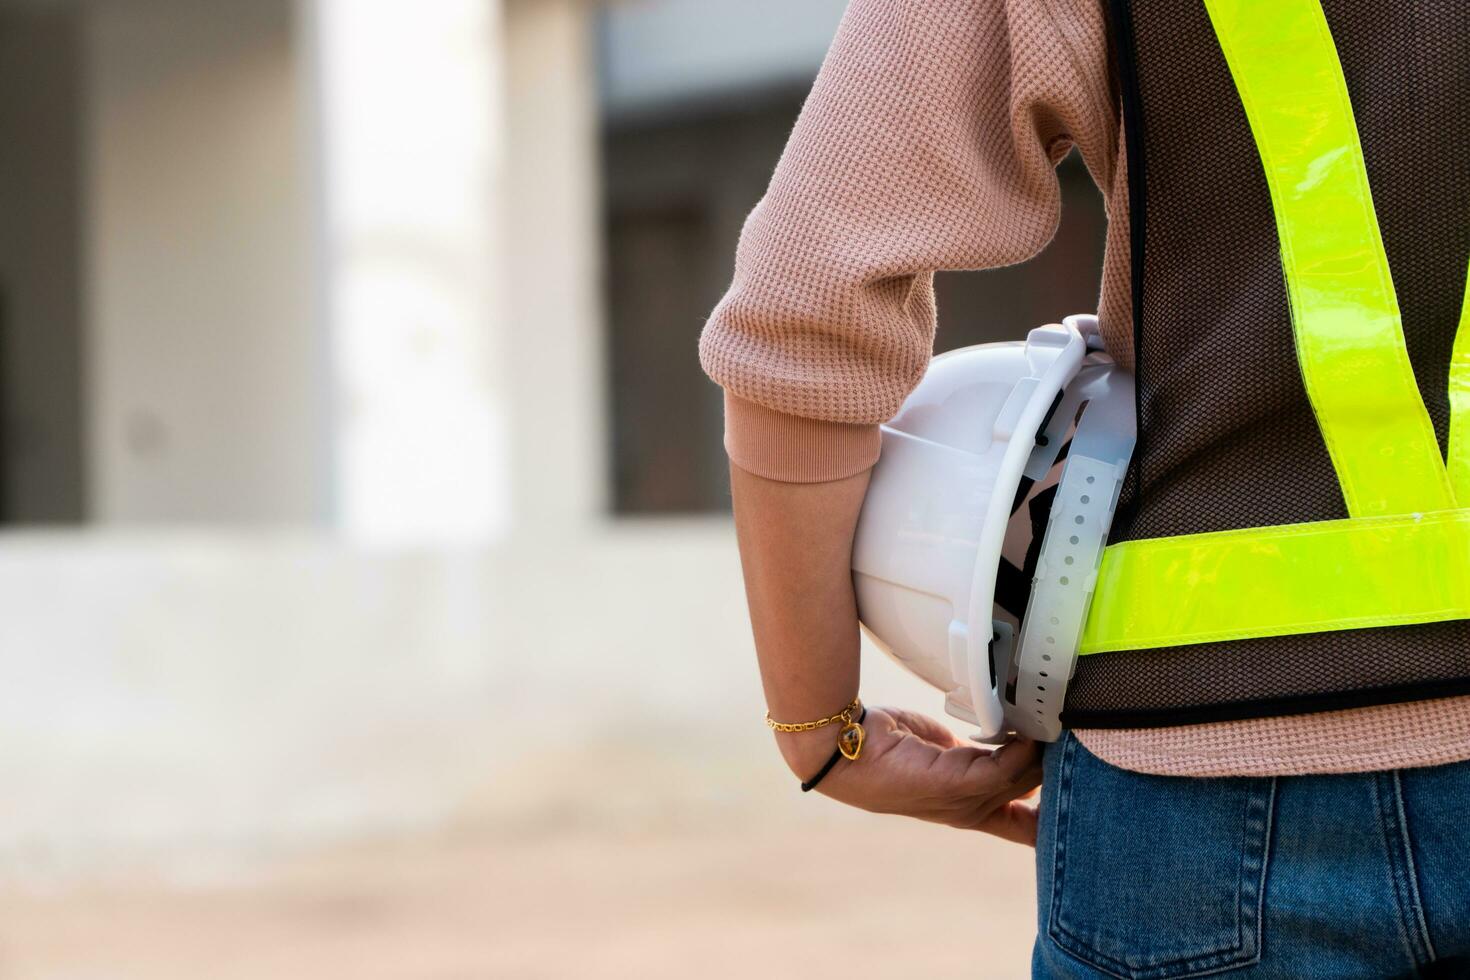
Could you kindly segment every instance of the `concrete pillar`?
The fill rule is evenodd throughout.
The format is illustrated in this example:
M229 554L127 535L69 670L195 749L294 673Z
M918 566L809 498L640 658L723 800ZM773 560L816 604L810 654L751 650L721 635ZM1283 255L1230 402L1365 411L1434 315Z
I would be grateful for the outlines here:
M607 460L610 424L606 399L600 271L601 229L598 181L596 62L592 24L594 5L583 0L507 0L506 13L508 171L506 178L505 264L507 291L508 394L516 422L512 438L514 512L517 530L531 535L558 535L576 532L605 515L611 478Z
M500 81L501 20L498 0L435 0L413 4L387 0L300 0L302 58L309 64L321 194L318 242L324 312L332 335L336 487L340 526L355 540L391 545L476 544L492 539L510 524L507 407L500 380L507 374L500 334L503 271L497 242L502 151Z
M289 0L118 0L85 8L87 118L84 140L85 281L90 513L100 523L315 524L328 513L327 427L319 397L324 382L320 334L313 316L298 94Z

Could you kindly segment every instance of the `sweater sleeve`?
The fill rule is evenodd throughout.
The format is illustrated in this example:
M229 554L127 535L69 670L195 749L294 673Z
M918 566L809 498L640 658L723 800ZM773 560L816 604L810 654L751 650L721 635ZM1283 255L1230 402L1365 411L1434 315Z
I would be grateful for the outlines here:
M1109 71L1105 25L1097 0L853 0L764 197L747 221L739 243L733 283L705 326L700 343L701 366L726 392L726 449L736 465L770 479L798 482L832 481L863 471L878 459L880 424L892 417L922 376L932 352L936 319L932 274L938 270L992 268L1024 261L1049 243L1059 219L1061 193L1054 166L1076 144L1100 187L1110 188L1118 124Z

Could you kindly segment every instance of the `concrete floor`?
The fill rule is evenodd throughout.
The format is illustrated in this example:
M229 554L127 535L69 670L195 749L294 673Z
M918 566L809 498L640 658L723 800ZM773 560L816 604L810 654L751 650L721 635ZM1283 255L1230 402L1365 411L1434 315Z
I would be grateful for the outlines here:
M212 886L134 880L0 896L0 977L4 980L320 980L453 980L569 978L804 978L823 975L1025 978L1035 928L1031 851L1010 844L891 818L829 812L816 819L727 822L699 829L594 833L582 828L490 834L471 830L430 840L375 844L267 862Z

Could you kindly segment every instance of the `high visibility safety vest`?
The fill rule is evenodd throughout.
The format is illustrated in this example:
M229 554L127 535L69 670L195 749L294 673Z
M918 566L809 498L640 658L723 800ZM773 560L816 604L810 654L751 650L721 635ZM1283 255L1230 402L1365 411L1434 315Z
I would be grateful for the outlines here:
M1266 716L1470 693L1470 46L1470 3L1460 0L1112 0L1110 11L1121 81L1131 200L1139 441L1099 577L1062 721L1076 727L1132 727Z

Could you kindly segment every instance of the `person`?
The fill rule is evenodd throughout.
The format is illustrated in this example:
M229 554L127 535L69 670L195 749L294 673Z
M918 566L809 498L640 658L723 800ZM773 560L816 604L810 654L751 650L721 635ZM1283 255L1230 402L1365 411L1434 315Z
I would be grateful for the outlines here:
M742 231L733 282L700 337L701 365L724 390L735 521L763 686L772 720L841 722L776 733L778 750L796 777L834 799L1037 846L1037 977L1297 977L1470 976L1470 644L1470 536L1454 499L1470 500L1467 270L1470 242L1470 4L1439 0L853 0L764 197ZM935 336L934 272L1018 264L1045 248L1060 220L1056 165L1075 148L1104 196L1109 221L1098 314L1107 352L1136 373L1139 441L1110 542L1124 573L1097 591L1122 623L1107 652L1080 658L1057 743L973 747L939 722L902 709L868 707L856 761L835 758L833 737L859 693L859 632L849 557L880 430L924 374ZM1185 575L1127 564L1150 547L1182 542L1204 557ZM1131 616L1161 610L1196 629L1144 642ZM1222 542L1254 542L1235 581L1209 564Z

